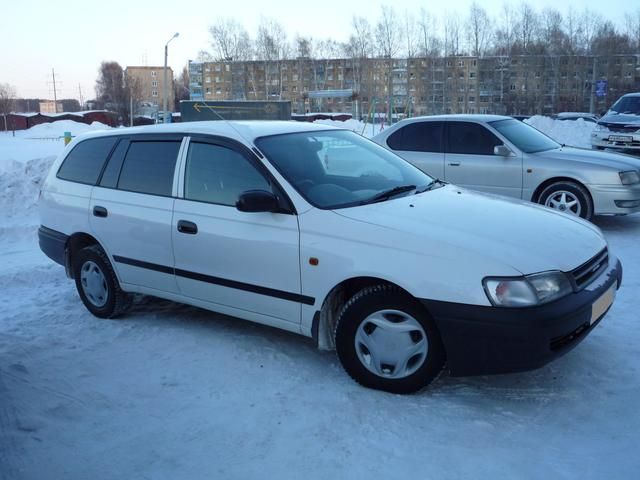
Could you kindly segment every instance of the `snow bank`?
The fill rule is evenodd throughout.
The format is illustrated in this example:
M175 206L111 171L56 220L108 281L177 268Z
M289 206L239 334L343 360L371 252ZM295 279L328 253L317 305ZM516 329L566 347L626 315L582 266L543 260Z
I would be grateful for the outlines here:
M40 188L56 156L48 156L43 158L38 158L22 162L12 160L8 162L0 162L0 223L5 223L7 219L12 219L12 223L26 221L28 217L35 213L35 207L38 199Z
M370 138L380 132L381 128L380 124L374 125L370 123L366 124L364 122L352 119L344 121L330 120L318 120L313 123L320 124L329 125L341 128L345 128L353 131L368 138Z
M593 122L586 122L582 119L572 120L558 120L544 116L534 116L524 122L539 130L560 143L570 146L586 148L591 148L590 137L595 125Z
M90 125L70 120L62 120L59 121L37 125L27 130L20 132L23 138L55 138L62 137L66 131L71 132L72 136L76 136L89 131L111 129L108 125L103 124L99 122L94 122Z

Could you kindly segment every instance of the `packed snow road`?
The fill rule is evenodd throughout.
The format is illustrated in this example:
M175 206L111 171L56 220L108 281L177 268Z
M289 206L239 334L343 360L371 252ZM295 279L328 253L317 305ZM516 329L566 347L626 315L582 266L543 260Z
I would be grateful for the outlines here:
M636 304L640 281L640 257L637 248L640 231L640 215L596 219L624 267L624 280L613 308L592 334L572 352L538 371L492 377L452 378L445 374L428 389L414 396L398 396L361 388L344 373L334 353L318 352L306 338L165 301L138 296L133 309L120 320L100 320L91 316L81 304L72 281L38 250L34 204L41 164L19 161L0 170L0 459L0 479L222 478L227 479L266 478L417 478L622 479L635 478L640 467L638 448L640 437L640 332Z

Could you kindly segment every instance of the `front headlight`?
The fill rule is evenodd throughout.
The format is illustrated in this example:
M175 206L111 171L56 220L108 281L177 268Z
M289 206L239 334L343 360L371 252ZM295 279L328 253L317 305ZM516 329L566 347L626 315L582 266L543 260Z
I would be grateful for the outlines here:
M572 292L572 287L566 275L559 271L552 271L515 278L488 277L483 280L484 289L491 303L496 306L507 307L524 307L544 304L560 298Z
M629 171L619 172L620 180L623 185L630 185L640 183L640 172L633 170Z
M599 123L597 123L594 129L594 131L605 132L609 131L607 127Z

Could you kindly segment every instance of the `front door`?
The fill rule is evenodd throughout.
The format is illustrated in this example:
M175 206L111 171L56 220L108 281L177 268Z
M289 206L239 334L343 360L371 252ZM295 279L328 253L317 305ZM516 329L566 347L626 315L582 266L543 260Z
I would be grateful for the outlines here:
M445 181L461 186L490 193L520 198L522 194L522 156L514 155L507 157L494 154L494 147L505 143L480 123L451 121L447 123L445 163Z
M254 213L241 212L234 207L240 194L248 190L261 190L274 191L274 187L258 161L238 146L222 141L191 138L187 152L180 197L175 202L172 227L176 280L183 295L237 310L237 316L246 317L256 314L299 324L302 298L301 293L299 255L299 232L297 218L295 214L266 212Z

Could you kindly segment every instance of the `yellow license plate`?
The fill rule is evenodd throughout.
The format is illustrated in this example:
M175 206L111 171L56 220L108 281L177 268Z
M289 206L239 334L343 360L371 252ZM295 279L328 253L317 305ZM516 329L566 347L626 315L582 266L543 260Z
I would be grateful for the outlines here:
M611 305L615 297L617 284L615 282L609 289L609 290L602 295L592 306L592 312L591 317L590 324L592 324L600 318L607 310Z

